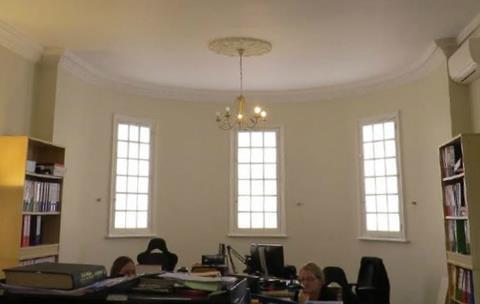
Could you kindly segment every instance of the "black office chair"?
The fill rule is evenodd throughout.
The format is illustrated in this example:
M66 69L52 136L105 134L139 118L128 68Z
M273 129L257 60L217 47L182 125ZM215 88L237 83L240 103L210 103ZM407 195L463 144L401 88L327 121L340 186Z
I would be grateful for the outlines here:
M325 280L325 285L329 285L330 283L334 283L338 284L341 288L342 295L342 299L344 304L356 304L358 303L355 295L352 290L353 284L349 284L347 280L346 275L343 269L339 267L334 266L330 266L323 269Z
M137 260L139 264L154 265L161 265L163 270L169 271L173 271L178 261L177 255L168 251L165 240L161 238L155 238L151 239L146 250L137 256ZM154 250L160 251L158 252Z
M387 274L386 269L381 258L375 257L362 257L356 287L355 288L358 300L360 304L389 304L390 288L389 280Z

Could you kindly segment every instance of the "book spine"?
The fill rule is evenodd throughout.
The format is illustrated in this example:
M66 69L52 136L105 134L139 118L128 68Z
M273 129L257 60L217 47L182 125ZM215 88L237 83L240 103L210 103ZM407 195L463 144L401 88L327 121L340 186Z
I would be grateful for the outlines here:
M86 271L74 274L73 273L71 277L74 288L75 289L83 287L104 279L108 276L105 270L99 270L97 271Z

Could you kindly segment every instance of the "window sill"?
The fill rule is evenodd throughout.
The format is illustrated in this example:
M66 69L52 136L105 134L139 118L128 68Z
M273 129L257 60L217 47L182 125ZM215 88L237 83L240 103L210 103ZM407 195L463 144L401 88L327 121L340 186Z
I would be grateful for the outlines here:
M378 237L365 237L361 236L363 237L357 237L358 240L365 241L370 241L385 242L404 243L410 243L410 241L404 238L396 238Z
M238 238L246 237L250 237L269 238L287 238L288 236L288 235L283 233L279 234L265 234L247 233L230 233L226 235L229 237L240 237Z
M110 239L125 238L151 238L158 237L157 235L153 234L109 234L105 236L106 239Z

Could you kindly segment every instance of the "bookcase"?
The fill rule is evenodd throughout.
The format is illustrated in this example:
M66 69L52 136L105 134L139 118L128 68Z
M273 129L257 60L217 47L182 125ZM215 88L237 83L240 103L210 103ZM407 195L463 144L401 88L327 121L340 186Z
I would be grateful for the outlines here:
M480 134L462 134L455 137L443 145L439 149L441 170L446 250L449 285L447 303L455 304L468 303L480 303Z
M62 201L61 200L63 183L63 170L50 170L38 171L43 168L63 168L65 152L64 148L44 141L24 136L0 136L0 278L4 277L2 269L13 266L37 263L43 261L58 261Z

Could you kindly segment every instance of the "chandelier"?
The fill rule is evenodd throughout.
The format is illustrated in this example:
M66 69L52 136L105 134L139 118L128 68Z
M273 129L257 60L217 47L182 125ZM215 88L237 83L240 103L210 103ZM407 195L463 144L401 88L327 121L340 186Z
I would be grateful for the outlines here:
M218 54L230 56L238 56L240 68L240 94L235 101L235 106L236 112L232 112L230 107L226 107L224 113L216 112L216 121L220 129L225 130L229 130L233 128L237 128L241 130L249 130L255 128L259 121L266 121L267 112L258 106L255 106L251 114L247 113L248 109L246 99L243 94L243 57L263 55L271 51L272 47L271 43L267 41L253 38L243 37L228 37L212 40L208 45L210 50Z

